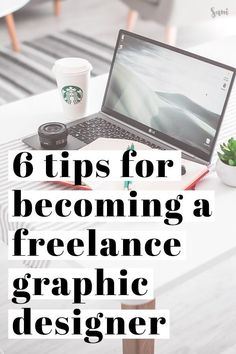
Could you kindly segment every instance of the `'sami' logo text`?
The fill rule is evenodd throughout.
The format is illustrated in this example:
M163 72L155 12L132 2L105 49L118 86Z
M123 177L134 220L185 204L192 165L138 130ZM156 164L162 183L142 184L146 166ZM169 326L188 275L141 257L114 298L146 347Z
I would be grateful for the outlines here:
M224 16L228 16L229 14L229 10L228 8L222 9L216 9L215 7L211 7L210 12L211 10L211 17L214 18Z

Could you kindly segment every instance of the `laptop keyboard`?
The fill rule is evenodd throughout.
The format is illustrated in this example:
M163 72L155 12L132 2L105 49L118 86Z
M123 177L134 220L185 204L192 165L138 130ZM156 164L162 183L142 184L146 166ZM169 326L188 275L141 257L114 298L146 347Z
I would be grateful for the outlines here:
M163 148L131 132L123 128L100 117L95 117L95 118L79 123L68 128L69 134L78 139L82 141L86 144L88 144L101 137L105 138L109 138L124 139L136 141L147 145L152 148L161 149L163 150Z

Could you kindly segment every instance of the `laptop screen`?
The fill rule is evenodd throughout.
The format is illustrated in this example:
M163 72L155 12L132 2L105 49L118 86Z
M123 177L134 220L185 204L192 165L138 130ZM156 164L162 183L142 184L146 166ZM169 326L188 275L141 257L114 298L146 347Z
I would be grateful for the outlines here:
M111 115L171 145L206 161L210 161L233 81L235 72L234 68L229 67L195 55L125 31L120 31L103 105L102 111Z

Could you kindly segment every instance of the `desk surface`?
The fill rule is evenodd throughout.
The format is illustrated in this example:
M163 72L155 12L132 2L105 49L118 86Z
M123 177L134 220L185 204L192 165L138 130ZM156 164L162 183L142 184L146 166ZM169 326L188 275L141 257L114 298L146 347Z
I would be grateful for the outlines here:
M198 185L198 189L211 189L216 191L216 203L217 213L216 222L204 224L196 223L187 225L187 260L171 262L151 261L145 266L152 266L157 270L155 278L156 289L158 289L181 277L191 275L191 271L209 266L209 263L218 259L217 257L227 257L227 252L236 251L235 225L235 211L234 207L236 198L236 189L223 186L213 172ZM0 143L28 135L35 132L40 124L50 121L58 121L65 122L66 120L62 112L57 90L53 90L48 92L19 101L0 107L1 125L5 128L0 130ZM91 85L91 97L89 107L89 114L97 112L100 109L106 83L107 75L103 75L92 79ZM135 229L134 224L120 224L120 229ZM113 228L108 224L98 226L101 230ZM138 229L147 230L147 225L142 225L138 224ZM141 265L136 262L129 262L130 265L137 266ZM148 229L153 230L154 224L149 223Z

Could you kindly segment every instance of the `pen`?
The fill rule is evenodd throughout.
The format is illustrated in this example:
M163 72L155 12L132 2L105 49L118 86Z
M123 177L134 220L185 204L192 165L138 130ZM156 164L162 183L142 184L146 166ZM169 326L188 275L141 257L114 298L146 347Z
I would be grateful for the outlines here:
M133 183L130 181L125 181L124 184L124 188L125 190L129 190L130 183L131 184Z
M129 188L132 183L132 181L124 181L124 190L128 190L131 188ZM132 147L128 146L127 150L133 150L134 152L135 148L135 147L133 143L132 142L131 146Z

